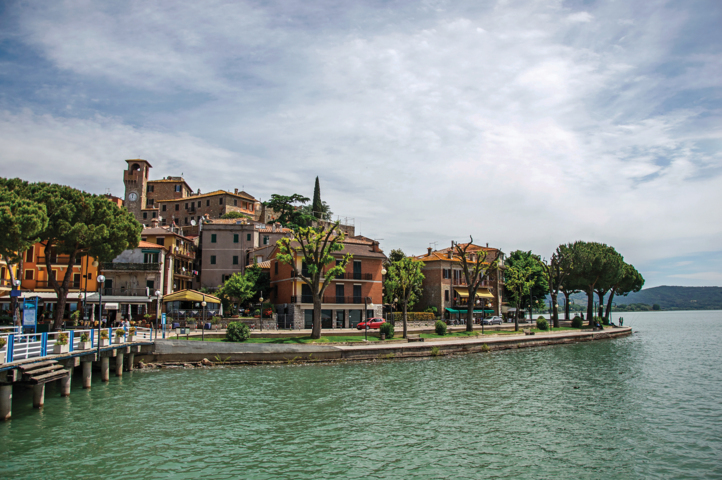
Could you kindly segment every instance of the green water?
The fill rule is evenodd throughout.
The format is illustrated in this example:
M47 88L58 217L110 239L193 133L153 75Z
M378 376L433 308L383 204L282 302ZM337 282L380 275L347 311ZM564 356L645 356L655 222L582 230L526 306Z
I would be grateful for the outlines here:
M0 425L0 477L7 478L172 478L255 479L394 478L722 478L722 312L624 313L625 322L637 330L634 336L619 340L421 360L319 365L240 367L189 370L137 371L103 385L95 378L91 392L83 391L75 379L71 397L62 399L54 388L48 388L44 410L32 410L30 393L15 389L13 420Z

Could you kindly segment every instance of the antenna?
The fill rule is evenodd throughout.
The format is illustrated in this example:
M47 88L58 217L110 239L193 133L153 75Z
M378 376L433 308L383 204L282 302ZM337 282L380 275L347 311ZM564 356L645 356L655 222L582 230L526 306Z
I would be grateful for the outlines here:
M430 247L433 246L433 249L436 250L437 250L438 244L440 242L436 241L434 242L430 242L429 245Z

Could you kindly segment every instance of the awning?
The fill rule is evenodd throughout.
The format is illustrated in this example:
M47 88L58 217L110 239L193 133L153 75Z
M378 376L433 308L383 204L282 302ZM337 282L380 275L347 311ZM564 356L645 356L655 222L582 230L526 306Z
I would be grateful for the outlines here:
M481 288L476 290L476 297L487 298L494 298L493 294L489 290L485 288ZM461 298L465 298L469 297L469 293L468 288L464 287L455 287L454 290Z
M445 308L446 311L450 313L458 313L465 314L467 313L467 309L459 309ZM494 311L486 311L479 309L475 309L474 308L473 313L492 312Z
M104 307L106 310L118 310L119 308L119 304L117 303L106 303L105 302Z
M190 302L201 302L205 300L208 303L220 304L222 302L216 297L208 294L204 294L194 290L188 289L186 290L182 290L163 297L163 303L179 301Z

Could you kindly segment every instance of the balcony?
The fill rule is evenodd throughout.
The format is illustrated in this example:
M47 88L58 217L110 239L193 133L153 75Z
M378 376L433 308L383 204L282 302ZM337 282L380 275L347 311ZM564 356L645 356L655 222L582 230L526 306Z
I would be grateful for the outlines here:
M372 302L370 297L356 296L326 296L322 297L322 304L364 304L364 302L370 304ZM303 295L301 296L291 296L291 303L303 303L308 304L313 303L313 295Z
M35 289L52 289L53 287L49 280L35 280ZM81 285L80 280L76 282L70 282L69 287L71 289L80 289ZM62 285L62 278L57 282ZM27 280L30 281L32 280Z
M334 278L337 280L373 280L373 274L369 273L350 272L346 272ZM304 276L309 277L309 272L303 271L300 273ZM291 273L292 278L297 276L293 273Z
M161 267L161 263L129 263L112 262L108 263L102 263L102 271L159 271Z
M145 288L129 288L121 287L119 288L103 288L102 291L103 295L126 296L148 296L149 289ZM151 291L151 295L155 294Z
M70 259L70 255L50 255L50 261L51 265L67 265ZM40 265L45 265L47 256L38 256L36 263ZM74 265L81 265L81 258L77 256L75 260Z

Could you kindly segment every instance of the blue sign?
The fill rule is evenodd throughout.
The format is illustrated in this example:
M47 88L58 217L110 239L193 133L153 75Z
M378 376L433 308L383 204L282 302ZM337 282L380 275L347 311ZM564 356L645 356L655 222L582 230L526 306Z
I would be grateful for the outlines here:
M24 299L23 317L23 321L22 323L23 327L33 327L37 332L37 318L38 300L38 296L33 299Z
M162 325L165 325L166 323L166 313L162 313L161 316L161 321Z
M22 292L19 290L11 290L10 295L12 297L20 297L22 296Z

